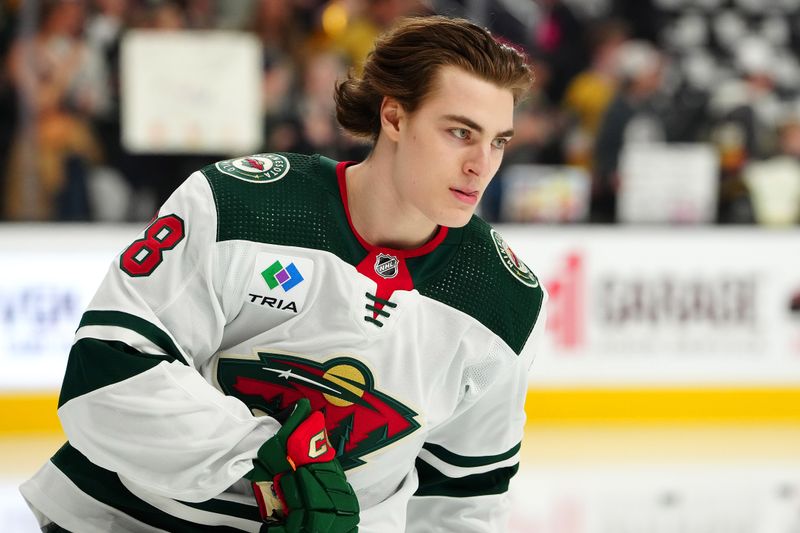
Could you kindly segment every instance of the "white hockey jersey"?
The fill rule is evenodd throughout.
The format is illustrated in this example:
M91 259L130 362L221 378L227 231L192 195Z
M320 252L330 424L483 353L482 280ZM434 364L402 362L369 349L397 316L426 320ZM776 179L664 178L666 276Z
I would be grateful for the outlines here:
M528 374L542 326L546 294L536 278L491 227L475 216L464 228L441 228L432 240L414 251L371 247L353 228L348 214L344 164L319 156L262 154L213 164L191 175L163 206L147 230L115 259L77 329L59 400L59 416L69 441L20 489L42 525L51 522L80 533L136 532L259 531L262 526L246 475L259 448L280 426L271 416L304 396L325 415L329 438L362 506L360 532L441 531L503 531L508 512L507 487L518 466Z

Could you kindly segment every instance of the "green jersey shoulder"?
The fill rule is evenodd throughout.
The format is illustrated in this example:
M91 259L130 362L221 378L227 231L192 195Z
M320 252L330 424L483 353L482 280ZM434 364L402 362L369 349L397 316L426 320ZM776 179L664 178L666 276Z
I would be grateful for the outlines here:
M342 239L342 230L347 228L346 216L340 200L335 177L336 162L318 155L304 155L288 153L269 153L222 161L205 167L202 171L209 183L213 194L217 213L217 241L240 240L317 249L331 252L350 262L355 261L357 253L352 239Z
M544 299L544 293L537 277L515 254L497 231L477 216L473 216L470 222L461 230L463 234L458 251L442 274L416 287L422 294L440 301L474 317L500 337L517 353L521 352L538 318Z

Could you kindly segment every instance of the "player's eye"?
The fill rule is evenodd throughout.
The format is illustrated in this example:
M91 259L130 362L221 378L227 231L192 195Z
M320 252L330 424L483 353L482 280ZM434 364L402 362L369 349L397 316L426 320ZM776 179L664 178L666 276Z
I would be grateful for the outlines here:
M453 128L449 130L451 134L458 138L458 139L467 140L470 138L470 131L464 128Z
M510 139L506 138L497 138L492 141L492 146L497 149L502 149L506 146Z

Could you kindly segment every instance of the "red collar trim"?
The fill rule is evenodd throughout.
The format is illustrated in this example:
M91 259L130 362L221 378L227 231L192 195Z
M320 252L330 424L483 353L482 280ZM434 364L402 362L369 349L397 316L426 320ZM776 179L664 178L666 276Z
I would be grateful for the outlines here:
M377 250L386 251L398 257L406 258L419 256L427 254L433 251L446 238L448 231L448 227L444 226L440 226L436 234L433 238L418 248L402 250L379 246L375 246L367 242L357 231L353 225L348 203L346 176L345 170L349 166L356 163L355 161L344 161L337 164L336 171L340 194L349 226L352 232L358 240L362 247L369 251Z

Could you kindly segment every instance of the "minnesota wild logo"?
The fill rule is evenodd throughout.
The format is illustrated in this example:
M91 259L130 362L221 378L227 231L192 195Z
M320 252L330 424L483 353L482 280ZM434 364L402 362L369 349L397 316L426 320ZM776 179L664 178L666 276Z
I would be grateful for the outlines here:
M533 273L516 255L500 235L492 228L490 233L498 253L506 269L522 283L530 287L534 288L539 286L539 281Z
M257 357L225 356L220 357L217 373L218 381L224 393L239 398L256 414L275 415L304 397L309 399L313 410L321 410L325 416L329 439L343 468L348 469L364 464L361 457L393 443L414 432L420 425L415 419L417 413L391 397L375 389L375 382L371 372L362 362L349 357L338 357L321 364L300 357L277 353L258 352Z
M284 177L289 170L290 166L288 159L282 155L267 153L269 154L258 154L242 158L226 160L216 163L216 168L221 172L241 180L256 183L270 183L278 180Z

